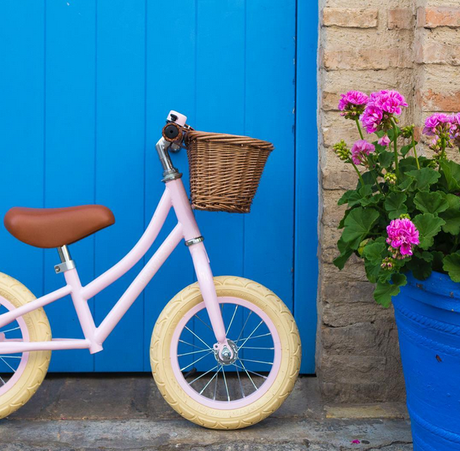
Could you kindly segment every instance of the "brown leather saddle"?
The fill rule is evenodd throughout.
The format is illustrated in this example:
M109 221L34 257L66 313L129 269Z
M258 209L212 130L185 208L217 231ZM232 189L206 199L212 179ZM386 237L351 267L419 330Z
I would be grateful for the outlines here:
M41 248L55 248L71 244L115 223L114 215L110 209L101 205L85 205L67 208L51 208L47 209L16 207L9 210L4 217L4 224L7 230L15 237L21 241L30 245Z

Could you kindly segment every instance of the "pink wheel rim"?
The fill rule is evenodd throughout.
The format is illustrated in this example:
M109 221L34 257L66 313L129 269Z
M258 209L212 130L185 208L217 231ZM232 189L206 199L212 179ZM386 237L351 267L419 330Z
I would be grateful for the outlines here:
M14 373L5 384L0 387L0 396L4 395L8 391L15 385L20 378L24 372L29 358L29 353L25 351L22 355L19 366L17 368ZM22 316L16 319L16 323L17 322L22 335L22 341L29 341L29 333L25 322ZM3 297L0 295L0 305L3 306L10 311L15 309L14 305ZM6 359L0 356L0 359L3 359L4 362Z
M265 323L272 337L274 354L272 367L267 377L261 386L249 395L236 400L226 401L211 399L202 395L193 388L191 386L184 377L179 364L178 354L179 340L184 329L188 322L199 312L205 308L203 301L187 312L177 325L172 338L170 350L170 359L173 371L177 381L186 394L198 403L214 409L225 410L231 410L245 407L255 402L264 396L273 384L277 377L279 372L281 361L281 345L279 335L274 324L268 315L261 309L257 306L246 300L234 297L219 297L218 299L220 304L230 304L242 306L258 315L261 320Z

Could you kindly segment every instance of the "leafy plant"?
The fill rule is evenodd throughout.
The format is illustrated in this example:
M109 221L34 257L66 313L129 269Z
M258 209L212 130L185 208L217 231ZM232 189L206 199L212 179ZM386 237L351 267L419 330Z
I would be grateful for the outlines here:
M333 262L341 270L351 255L355 254L363 259L368 281L375 283L374 298L380 304L388 308L392 299L407 282L405 273L411 271L416 278L423 280L429 277L433 271L447 273L454 282L460 282L460 165L448 158L448 151L454 147L460 147L460 113L450 116L438 113L427 118L423 132L432 139L430 148L433 152L432 157L418 156L414 130L414 125L403 127L398 126L402 108L407 107L404 97L396 91L382 91L373 93L369 96L358 91L351 91L342 95L339 105L343 117L355 121L360 138L350 149L343 140L334 145L334 151L343 162L352 166L357 174L357 187L344 193L338 204L348 206L339 227L343 232L337 244L340 254ZM374 136L374 140L364 140L363 128L369 135Z

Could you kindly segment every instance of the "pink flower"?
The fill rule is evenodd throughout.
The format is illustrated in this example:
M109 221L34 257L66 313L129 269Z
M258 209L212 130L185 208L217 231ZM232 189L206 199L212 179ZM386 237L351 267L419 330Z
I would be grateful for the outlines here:
M360 444L361 442L360 441L355 439L356 440L354 440L350 443L355 444Z
M408 105L405 100L404 96L397 91L391 91L383 90L379 92L375 92L371 94L369 104L372 104L379 108L383 111L390 114L401 114L401 107L407 107Z
M400 219L392 220L387 227L387 231L388 237L386 241L393 249L399 250L402 257L413 255L412 246L420 244L419 237L419 232L411 220L406 218Z
M375 146L372 144L364 140L360 140L355 142L351 150L352 158L353 163L357 165L362 164L366 162L365 156L369 155L370 153L375 151Z
M346 94L341 94L341 98L338 105L338 108L341 112L354 106L366 105L368 101L368 96L360 91L352 91L347 92Z
M385 135L378 140L378 144L384 147L388 146L388 145L390 142L389 136Z
M376 131L380 125L383 119L383 111L378 107L373 104L369 104L366 108L360 118L363 125L367 132L367 133L371 134Z
M450 129L452 124L456 120L456 116L450 117L446 114L440 113L436 113L426 118L424 130L423 131L424 135L433 136L437 135L441 133L446 129Z

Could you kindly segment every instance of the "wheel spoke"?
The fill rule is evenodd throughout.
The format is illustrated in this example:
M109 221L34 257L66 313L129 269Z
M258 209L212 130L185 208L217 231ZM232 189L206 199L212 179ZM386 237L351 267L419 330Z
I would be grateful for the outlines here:
M181 357L194 354L206 352L210 353L208 352L211 352L207 349L203 349L203 350L187 352L188 353L178 354L177 357Z
M263 320L261 320L259 324L256 327L246 339L238 348L239 351L252 336L258 329L263 323Z
M196 314L193 316L195 317L209 329L212 331L213 331L212 327L209 325L201 318Z
M202 359L206 357L211 353L213 352L212 350L210 351L208 351L208 353L202 356L193 362L186 366L180 369L181 372L198 362L202 360Z
M206 348L202 348L198 346L197 346L194 344L188 342L181 339L179 339L179 342L183 343L188 345L199 349L203 349L203 350Z
M272 347L249 347L247 346L243 349L247 350L249 349L254 350L273 350L276 348Z
M269 365L273 365L273 362L268 362L256 360L246 359L239 358L240 361L244 361L263 364Z
M185 327L186 331L187 330L193 335L201 341L207 348L212 350L212 348L203 340L196 334L186 326Z
M252 311L250 311L242 328L238 337L236 341L239 341L244 330L252 313Z
M2 377L0 377L0 380L4 386L6 383Z
M245 396L245 395L241 380L239 372L239 368L234 362L233 364L236 369L238 380L240 387L240 388L242 395L243 399Z
M13 372L17 372L16 371L7 361L2 358L0 358L0 360L4 362Z
M5 333L3 334L17 330L21 329L20 328L19 325L18 327L12 328L8 330L4 331L0 331L0 333Z
M246 368L244 364L241 360L242 359L238 359L240 362L249 379L256 390L258 390L258 388L251 377Z
M198 380L212 371L218 368L219 366L220 365L216 365L215 367L202 374L189 383L189 385L191 385Z
M251 370L247 370L247 371L260 377L264 379L267 379L267 376L262 375L256 372ZM243 369L244 368L240 367L234 363L234 365L237 369L237 374L238 372L238 367L239 369Z
M222 373L225 386L226 390L228 403L229 402L231 401L230 397L227 383L225 373L224 367L222 367Z
M223 369L223 366L220 366L222 367L216 372L216 376L215 385L213 399L214 401L216 398L218 382L218 374L221 368L222 369Z
M272 336L271 335L270 331L269 333L264 334L251 337L250 339L255 339L264 337L268 336ZM235 342L246 340L246 338L239 338L241 339L237 339Z
M232 316L231 320L228 327L226 331L226 335L228 335L229 332L235 317L236 313L238 309L239 305L236 305L235 309Z
M200 395L202 394L214 379L218 374L221 368L222 368L221 366L218 370L206 384L202 390L200 391Z
M4 355L0 355L0 358L7 358L18 359L22 359L22 357L16 356Z

